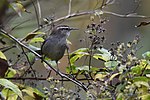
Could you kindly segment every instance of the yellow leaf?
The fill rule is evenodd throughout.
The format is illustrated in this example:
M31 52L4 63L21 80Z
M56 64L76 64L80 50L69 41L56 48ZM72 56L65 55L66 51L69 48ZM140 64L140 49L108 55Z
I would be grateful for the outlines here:
M116 73L112 75L109 80L111 81L114 77L118 76L120 73Z
M6 60L7 60L6 56L0 51L0 58Z

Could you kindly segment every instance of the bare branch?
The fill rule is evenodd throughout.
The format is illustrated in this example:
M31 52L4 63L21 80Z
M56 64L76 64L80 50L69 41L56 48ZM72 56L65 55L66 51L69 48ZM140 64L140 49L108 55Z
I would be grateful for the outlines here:
M76 17L81 16L83 16L93 14L96 12L102 12L103 14L107 14L122 18L142 18L147 19L145 18L150 18L150 16L136 15L138 14L133 13L129 14L125 14L125 15L112 12L107 11L95 10L93 11L86 11L77 13L73 13L69 15L62 17L59 18L47 24L45 24L37 28L32 31L33 33L39 31L41 29L51 25L57 22L65 20Z
M69 3L68 15L72 14L71 13L71 6L72 0L70 0Z
M39 18L40 20L42 16L41 13L41 7L39 1L40 0L37 0L37 4L38 10Z
M38 78L30 77L17 77L7 78L6 76L6 79L13 80L45 80L46 82L47 78L48 77L44 78L46 77L36 77ZM53 78L52 81L56 80L63 81L69 81L71 80L58 78ZM86 81L87 79L88 78L83 78L79 79L76 80L80 81ZM89 79L88 80L92 80L93 79Z
M32 3L35 11L37 22L39 28L40 25L38 12L33 0L31 0Z

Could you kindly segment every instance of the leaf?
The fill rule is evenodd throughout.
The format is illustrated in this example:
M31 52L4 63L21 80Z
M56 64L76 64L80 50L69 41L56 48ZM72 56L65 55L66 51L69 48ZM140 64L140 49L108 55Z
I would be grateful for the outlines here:
M111 54L107 49L101 48L96 49L100 52L95 54L94 54L93 58L100 60L107 61L109 61L111 57Z
M7 100L17 100L18 96L18 95L9 89L4 88L2 91L2 93L5 99L6 100L7 97Z
M138 65L139 66L133 66L131 69L132 73L137 74L141 74L142 68L142 67Z
M123 93L119 93L117 96L116 100L125 100L125 97Z
M22 17L22 12L27 12L27 11L24 7L21 2L14 2L16 3L11 3L11 7L15 10L20 17Z
M139 81L138 82L134 82L134 83L136 86L141 87L141 85L142 85L148 88L150 87L148 83L149 82Z
M34 33L28 33L22 40L23 42L23 40L27 41L33 39L35 36L40 35L44 35L46 33L42 32L38 32Z
M66 72L70 74L70 73L74 74L78 72L78 70L77 70L75 65L70 66L72 67L68 66L70 67L66 67Z
M148 83L149 79L148 78L143 76L138 76L140 77L135 77L133 80L134 84L138 86L139 87L142 85L147 87L148 88L149 88L149 84Z
M28 43L33 43L40 42L44 42L44 39L40 37L35 38L31 39L32 40Z
M76 67L77 70L84 71L89 71L89 66L83 66L79 67ZM91 67L92 69L92 66Z
M99 68L95 67L93 67L89 70L93 72L91 73L97 73L98 70L99 72Z
M6 60L7 60L6 56L0 51L0 58Z
M104 63L105 65L105 67L109 68L113 68L118 66L119 62L117 61L109 61Z
M35 54L34 54L30 52L28 54L27 52L28 59L31 65L33 65L35 61Z
M101 72L97 73L94 77L95 82L97 80L105 81L104 80L104 79L107 75L109 73L105 72Z
M116 73L112 75L109 79L110 81L114 79L112 78L114 78L119 75L120 75L120 73Z
M123 91L125 89L126 83L121 84L117 85L116 89L114 90L118 93L122 93L120 92Z
M17 71L11 68L7 69L9 70L7 76L7 78L10 78L15 76L17 72L15 72Z
M35 99L35 100L40 100L45 97L45 95L37 89L35 88L29 87L25 87L25 89L21 90L26 93L31 97ZM39 98L40 98L41 99L39 99Z
M136 82L141 81L148 82L149 79L148 78L143 76L138 76L140 77L134 77L133 81Z
M93 57L94 58L98 60L107 61L110 59L110 56L106 54L94 54Z
M82 57L85 56L89 55L88 50L90 49L86 48L81 48L75 51L70 54L70 60L71 64L72 64Z
M146 77L150 78L150 74L146 74Z
M87 54L89 49L87 48L81 48L75 51L70 54L70 58L71 58L76 55L79 54Z
M143 100L150 100L150 94L148 93L146 94L145 94L139 97Z
M143 54L142 55L144 59L149 60L150 60L150 51L148 51Z
M76 55L71 58L70 59L71 64L73 64L79 59L85 55L83 54L79 54L77 55Z
M10 81L6 79L0 79L0 84L6 88L10 89L15 93L22 99L23 99L22 93L18 87L18 86L13 83Z

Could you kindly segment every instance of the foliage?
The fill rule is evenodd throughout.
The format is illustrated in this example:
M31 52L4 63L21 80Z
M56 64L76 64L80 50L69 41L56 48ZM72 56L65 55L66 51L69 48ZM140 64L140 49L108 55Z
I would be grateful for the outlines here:
M89 100L141 100L150 100L150 95L149 91L150 87L150 51L143 53L142 58L138 58L136 54L139 48L140 36L136 35L134 39L126 43L119 42L115 43L111 43L111 48L106 48L102 45L106 42L105 34L106 30L104 26L108 21L106 18L103 18L103 14L106 12L102 10L105 6L115 3L115 0L103 0L102 5L95 10L89 12L77 13L70 14L70 7L68 15L59 19L49 18L51 19L43 18L44 25L38 25L38 28L29 33L26 33L26 36L22 37L21 39L14 36L8 32L3 31L3 28L0 29L2 39L1 37L0 41L4 47L1 48L0 55L0 99L15 100L21 99L24 100L28 99L31 100L71 100L82 100L82 98ZM60 70L55 68L55 63L48 58L42 56L40 50L41 45L47 36L47 30L51 29L55 26L56 22L69 19L69 18L83 15L90 14L90 22L86 29L85 28L85 33L88 38L86 42L89 43L87 47L82 47L70 53L68 57L69 61L69 66L66 67L66 73L62 73ZM9 3L10 8L8 9L13 9L21 18L23 13L29 13L25 7L23 1L19 0L14 1ZM40 62L44 66L45 72L48 76L44 77L36 70L32 67L38 62ZM9 56L7 57L5 56L5 52L10 51L12 52L17 51L17 55L12 60ZM10 44L4 41L3 42L3 38L7 38L9 41L14 41ZM31 6L35 6L34 2L31 0L30 4L34 4ZM141 24L136 27L145 26L145 24ZM38 0L37 1L38 9L40 8ZM37 20L40 18L40 13L38 17L36 14ZM93 65L98 62L98 67ZM68 43L73 45L68 39L67 41ZM110 14L114 15L119 16L119 15L112 13ZM70 0L69 5L71 4L71 0ZM56 76L52 73L55 72ZM36 13L37 9L35 8ZM81 64L81 60L83 63Z

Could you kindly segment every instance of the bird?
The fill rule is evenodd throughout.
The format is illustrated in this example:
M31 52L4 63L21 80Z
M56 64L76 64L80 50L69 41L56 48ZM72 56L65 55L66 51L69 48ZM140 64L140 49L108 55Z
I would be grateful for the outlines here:
M56 61L57 64L58 62L64 55L66 49L69 49L67 43L67 39L69 36L71 31L74 30L79 30L76 28L70 27L67 25L59 25L55 27L54 27L52 31L51 32L51 33L48 37L43 43L41 47L41 51L42 55L43 55L49 58L53 61Z

